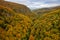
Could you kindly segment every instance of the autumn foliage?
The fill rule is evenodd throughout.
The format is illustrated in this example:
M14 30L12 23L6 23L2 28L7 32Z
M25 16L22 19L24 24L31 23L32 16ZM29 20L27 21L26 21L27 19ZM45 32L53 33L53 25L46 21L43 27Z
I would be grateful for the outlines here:
M17 10L14 8L15 10L14 11L12 6L11 7L6 6L5 5L3 6L3 5L0 5L0 40L60 40L60 9L56 9L49 12L47 12L41 15L41 16L37 16L38 15L31 12L31 14L29 14L29 12L28 13L27 12L24 12L25 14L23 14L23 12L20 11L19 12L17 10L19 10L19 9L17 9ZM17 8L19 8L17 7ZM27 15L29 15L27 16ZM12 5L12 4L11 4ZM16 10L16 11L15 10ZM34 14L34 15L33 14Z

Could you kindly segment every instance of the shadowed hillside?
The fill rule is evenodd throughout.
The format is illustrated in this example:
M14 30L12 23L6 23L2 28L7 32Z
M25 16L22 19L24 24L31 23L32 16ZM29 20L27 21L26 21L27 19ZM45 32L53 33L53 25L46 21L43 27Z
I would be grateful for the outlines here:
M30 9L24 5L11 2L6 1L2 1L1 0L0 5L11 8L13 10L17 13L21 13L27 15L32 12L30 10Z

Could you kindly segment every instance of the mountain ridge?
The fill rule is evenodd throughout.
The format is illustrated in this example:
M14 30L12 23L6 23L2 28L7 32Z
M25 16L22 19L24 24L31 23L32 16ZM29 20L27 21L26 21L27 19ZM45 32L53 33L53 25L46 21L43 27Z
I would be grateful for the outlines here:
M60 6L57 6L55 7L43 8L33 10L33 12L37 13L35 14L39 14L42 13L40 14L51 12L51 11L60 9Z
M10 2L6 1L2 1L1 0L0 5L11 8L13 10L18 13L23 13L23 14L27 15L32 12L31 11L27 6L21 4ZM27 14L25 14L25 13L26 13Z

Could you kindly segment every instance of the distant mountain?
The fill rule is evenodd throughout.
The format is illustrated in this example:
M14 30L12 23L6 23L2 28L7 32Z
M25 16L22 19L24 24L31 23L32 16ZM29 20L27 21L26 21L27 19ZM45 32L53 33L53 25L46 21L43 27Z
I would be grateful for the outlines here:
M60 9L60 6L57 6L55 7L43 8L33 10L34 13L39 14L50 13L48 12L54 11Z

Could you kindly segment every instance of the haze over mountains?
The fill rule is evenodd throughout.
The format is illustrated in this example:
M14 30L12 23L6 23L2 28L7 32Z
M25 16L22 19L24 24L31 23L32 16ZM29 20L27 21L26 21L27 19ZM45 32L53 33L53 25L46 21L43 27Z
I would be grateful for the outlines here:
M46 8L42 8L31 10L25 5L15 3L2 0L0 0L0 40L60 40L60 6Z
M55 7L43 8L31 10L34 12L37 14L43 13L41 14L45 13L48 13L54 10L56 10L60 9L60 6L55 6Z

